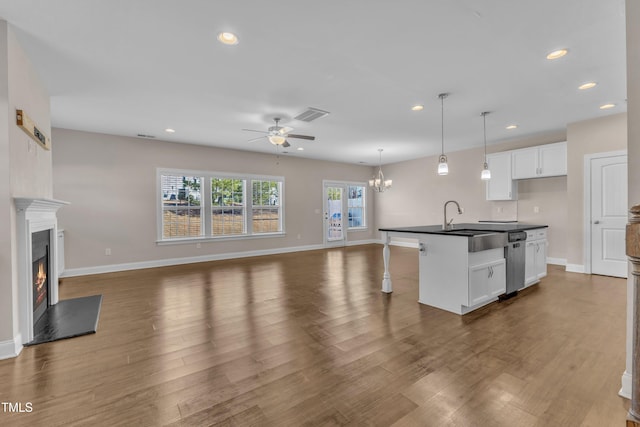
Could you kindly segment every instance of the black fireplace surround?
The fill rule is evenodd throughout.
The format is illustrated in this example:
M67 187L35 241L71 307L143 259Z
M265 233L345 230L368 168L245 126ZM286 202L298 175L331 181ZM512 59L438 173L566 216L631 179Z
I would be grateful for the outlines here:
M35 324L48 308L50 302L49 295L50 259L50 229L38 232L32 233L32 276L33 298L33 320Z

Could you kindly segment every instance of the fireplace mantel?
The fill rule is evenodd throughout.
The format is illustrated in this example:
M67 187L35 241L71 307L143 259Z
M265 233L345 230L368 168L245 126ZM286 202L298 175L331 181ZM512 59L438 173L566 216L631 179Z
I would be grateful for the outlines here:
M50 244L51 250L49 271L50 283L50 301L52 305L58 302L58 282L57 259L58 255L57 238L57 214L58 209L70 203L64 201L40 198L13 198L17 215L16 225L17 229L18 267L18 317L20 324L20 343L15 344L23 344L32 341L34 333L32 277L32 242L31 237L33 233L46 230L50 231Z
M39 212L46 212L55 213L61 207L69 204L69 202L51 199L33 198L14 198L15 205L18 212L22 211Z

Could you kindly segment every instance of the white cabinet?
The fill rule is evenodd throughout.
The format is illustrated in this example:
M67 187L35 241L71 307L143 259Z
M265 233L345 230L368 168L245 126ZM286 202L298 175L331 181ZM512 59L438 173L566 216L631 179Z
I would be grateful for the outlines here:
M419 260L419 302L434 307L462 315L477 309L496 300L498 296L504 293L506 288L506 268L503 247L490 249L477 252L469 252L469 238L465 236L459 236L444 234L413 234L413 238L417 237L423 249L420 253Z
M491 174L491 179L486 182L486 200L517 200L517 182L512 181L512 159L511 152L500 152L487 155L487 161Z
M560 143L550 144L511 151L512 155L512 180L523 179L565 175L567 175L567 142L560 142Z
M535 283L537 279L537 275L535 265L536 243L532 241L530 242L526 242L525 257L525 286Z
M546 229L527 230L527 236L525 256L525 286L529 286L538 282L547 275L547 264L546 266L547 248Z
M539 177L552 176L556 176L567 175L567 142L563 142L559 143L539 146Z
M517 200L518 196L517 180L522 179L567 175L567 142L561 142L514 150L488 154L487 161L491 174L491 179L486 182L486 200Z
M504 258L492 262L469 267L468 298L467 305L471 307L489 300L493 300L506 292L506 267Z

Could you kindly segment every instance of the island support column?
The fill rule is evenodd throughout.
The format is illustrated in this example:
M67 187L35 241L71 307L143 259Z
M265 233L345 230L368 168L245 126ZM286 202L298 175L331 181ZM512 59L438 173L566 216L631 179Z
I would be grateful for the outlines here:
M383 249L383 253L384 271L382 283L382 292L387 293L392 293L392 283L390 277L389 269L390 251L389 245L390 241L390 236L388 232L382 232L382 236L384 244Z
M632 265L633 289L633 307L632 330L633 343L632 344L632 381L631 404L627 419L627 427L640 427L640 322L640 219L640 205L636 205L630 209L631 215L626 230L626 253Z

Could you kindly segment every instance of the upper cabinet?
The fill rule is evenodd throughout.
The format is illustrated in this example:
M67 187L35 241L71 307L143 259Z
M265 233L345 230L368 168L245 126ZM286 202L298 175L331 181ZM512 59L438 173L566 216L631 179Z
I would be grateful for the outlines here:
M567 142L549 144L521 149L487 154L487 161L491 174L491 178L486 185L486 200L518 200L517 180L522 179L567 175Z
M512 168L512 159L511 152L499 152L487 155L487 161L491 175L491 179L487 181L486 188L486 200L517 200L517 182L513 181L511 176Z
M559 142L561 143L550 144L511 151L512 157L512 180L567 175L567 142Z

